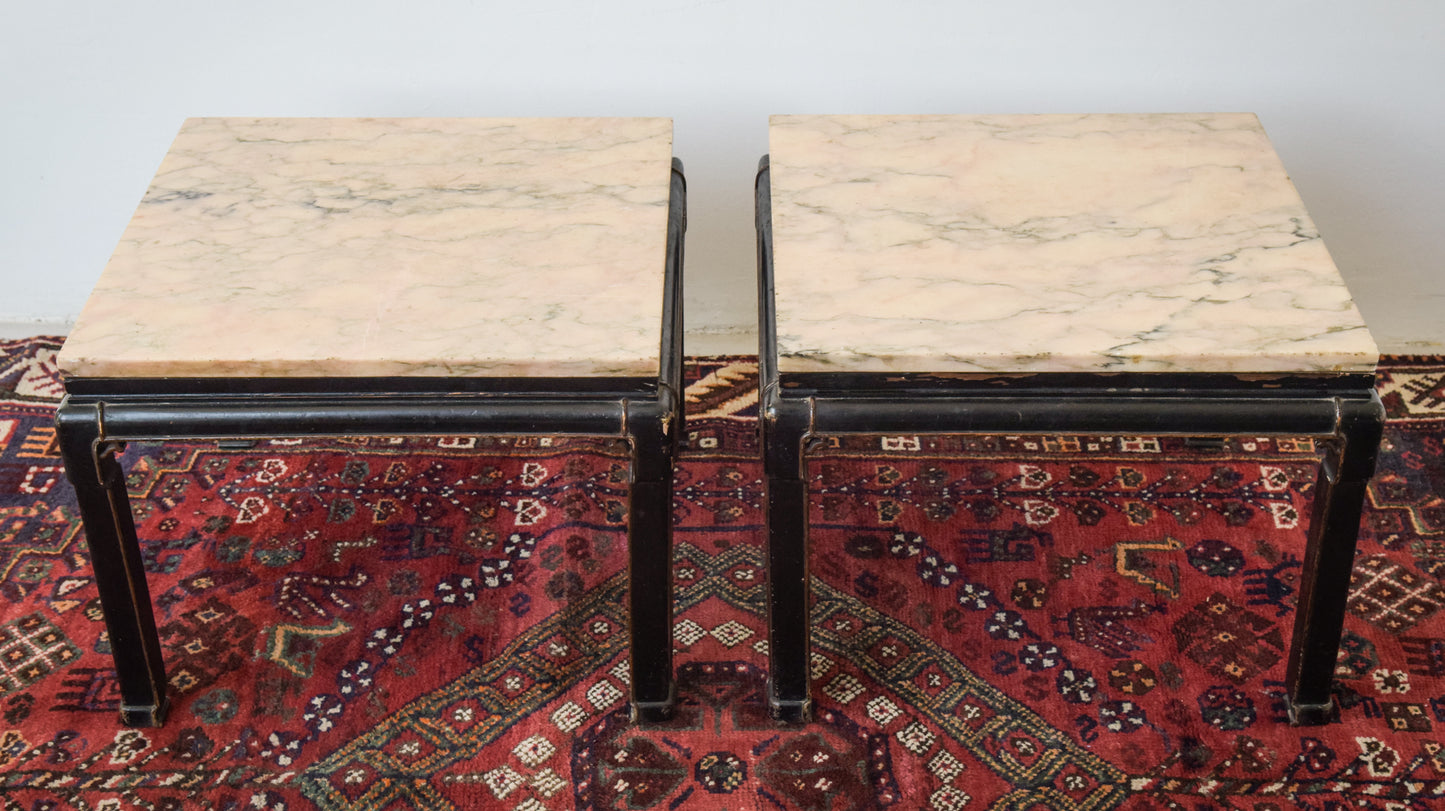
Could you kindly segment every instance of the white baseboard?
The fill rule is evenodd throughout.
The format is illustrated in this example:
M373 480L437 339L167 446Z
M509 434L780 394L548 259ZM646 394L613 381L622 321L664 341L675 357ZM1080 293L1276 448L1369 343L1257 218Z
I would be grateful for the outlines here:
M47 319L41 318L33 319L0 317L0 340L9 340L40 336L64 336L70 331L74 322L67 319Z
M1393 355L1445 355L1445 343L1439 340L1423 339L1402 340L1398 339L1382 338L1377 341L1381 353Z
M755 330L687 331L684 336L684 353L688 356L750 355L758 354L758 338Z

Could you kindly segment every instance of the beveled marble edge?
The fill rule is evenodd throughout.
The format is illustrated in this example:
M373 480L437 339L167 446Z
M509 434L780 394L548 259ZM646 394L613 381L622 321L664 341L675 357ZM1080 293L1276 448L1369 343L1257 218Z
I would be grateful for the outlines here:
M1356 353L1326 355L1305 353L1272 356L1258 353L1217 353L1201 358L1167 358L1144 361L1125 359L1105 365L1075 359L1017 355L964 357L911 354L812 354L779 350L778 370L784 373L845 372L870 373L949 373L982 375L1048 373L1149 373L1168 374L1191 373L1255 375L1284 374L1324 375L1371 374L1377 369L1378 353L1373 357Z
M60 371L63 379L90 378L148 378L152 379L215 378L345 378L425 377L446 378L489 377L584 378L656 378L660 371L657 358L630 358L566 360L542 359L530 363L511 359L472 359L446 365L433 360L397 360L385 363L339 359L296 360L282 363L227 359L180 359L172 361L142 361L108 360L95 363L84 357L72 357L68 366Z
M66 377L647 377L659 374L673 137L670 118L582 119L189 119L182 128L59 356Z
M779 370L785 372L1101 372L1352 373L1373 371L1379 353L1283 167L1253 114L1076 116L773 116L769 130ZM1087 176L1086 188L1072 189L1034 164ZM1139 238L1160 225L1166 238L1147 246ZM1191 159L1182 169L1169 163L1180 152ZM1200 216L1208 225L1191 229L1189 216ZM1095 306L1111 295L1114 313ZM1041 291L1038 279L1062 283ZM1153 285L1138 283L1146 268ZM1090 182L1104 191L1090 198ZM811 278L807 268L828 269Z

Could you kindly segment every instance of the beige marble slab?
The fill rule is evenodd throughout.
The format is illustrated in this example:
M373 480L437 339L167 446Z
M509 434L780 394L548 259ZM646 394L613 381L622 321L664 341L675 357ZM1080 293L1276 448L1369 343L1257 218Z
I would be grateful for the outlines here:
M775 116L769 127L779 368L783 371L1090 372L1368 372L1379 354L1312 221L1255 116L1248 114L1188 115Z
M659 369L672 129L668 119L192 119L184 124L59 355L60 369L72 376L653 376Z

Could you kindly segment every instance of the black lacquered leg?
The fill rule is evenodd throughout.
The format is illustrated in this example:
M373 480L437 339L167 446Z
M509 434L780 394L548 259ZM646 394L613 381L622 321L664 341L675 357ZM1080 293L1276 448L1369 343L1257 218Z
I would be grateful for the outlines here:
M807 491L802 454L807 424L806 407L798 403L780 402L765 408L761 431L764 459L764 516L767 529L769 658L770 672L768 687L769 712L775 719L787 722L807 721L812 710L809 693L810 611L807 529Z
M808 720L813 712L810 696L810 601L807 530L807 486L803 456L804 443L812 428L812 401L782 399L777 346L772 257L772 236L769 157L761 159L755 187L755 223L758 235L760 442L764 463L764 521L767 533L767 601L769 640L769 668L768 695L769 713L777 720L792 723Z
M672 716L675 700L672 655L672 466L676 435L658 414L656 404L628 409L629 432L633 445L632 483L630 488L629 531L632 712L634 721L645 723L665 721Z
M67 475L75 488L121 691L121 721L127 726L160 726L163 722L167 706L165 674L160 645L123 473L115 457L118 445L101 441L101 408L95 405L73 406L63 402L57 416L57 433Z
M1318 478L1309 537L1303 567L1295 625L1286 674L1290 720L1296 725L1324 725L1335 715L1331 689L1346 608L1358 532L1368 480L1373 474L1384 421L1383 409L1377 395L1366 398L1340 400L1340 433L1326 456Z

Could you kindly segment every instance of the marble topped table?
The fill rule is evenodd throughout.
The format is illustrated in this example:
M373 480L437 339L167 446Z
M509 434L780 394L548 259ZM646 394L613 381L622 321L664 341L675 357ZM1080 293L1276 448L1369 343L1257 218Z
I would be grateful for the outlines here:
M1317 435L1325 452L1287 677L1293 719L1313 723L1329 717L1329 681L1339 637L1364 484L1372 470L1383 415L1371 383L1378 352L1323 242L1256 117L1249 114L1106 115L877 116L827 115L774 116L758 187L765 475L768 493L772 680L769 694L776 716L795 719L809 714L805 447L812 436L837 433L946 432L1246 435Z
M266 119L206 118L185 121L57 359L68 393L56 420L67 471L79 497L121 685L124 723L160 724L166 708L164 668L117 453L126 440L378 434L576 433L622 437L633 445L628 531L631 575L646 581L669 583L671 470L681 418L681 263L685 192L668 119ZM665 718L672 707L670 588L631 589L633 712L646 720Z

